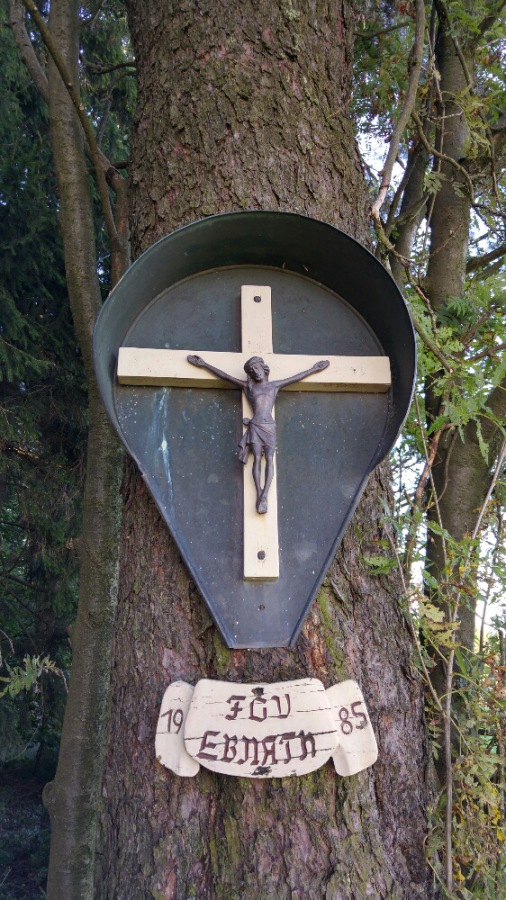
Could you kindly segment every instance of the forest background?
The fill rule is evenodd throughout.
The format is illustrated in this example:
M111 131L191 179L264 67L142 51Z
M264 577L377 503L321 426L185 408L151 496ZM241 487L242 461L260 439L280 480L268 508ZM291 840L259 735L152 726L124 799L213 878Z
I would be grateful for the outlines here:
M356 3L354 10L353 94L346 113L360 142L370 198L369 245L398 281L410 306L419 340L418 388L406 426L391 459L393 492L382 502L383 533L361 552L362 567L381 585L396 577L399 603L415 649L416 664L425 687L426 721L434 762L425 854L438 891L456 897L500 897L505 883L506 652L504 642L506 611L502 598L505 576L504 483L506 386L504 159L505 109L503 3L431 2ZM100 304L128 264L126 199L131 135L136 96L136 67L123 3L112 0L79 6L78 82L65 75L65 54L54 19L52 31L45 29L50 4L1 0L0 165L1 316L0 323L0 643L1 654L0 751L4 780L0 811L5 838L0 849L0 891L5 898L33 897L46 881L49 825L37 802L42 784L55 775L72 655L72 637L79 593L90 596L88 567L78 570L83 545L98 540L111 565L93 591L107 593L116 576L119 504L120 453L105 424L97 424L90 356L91 324ZM65 269L63 239L72 227L62 207L57 158L51 147L49 108L57 103L46 70L51 59L59 65L86 135L86 185L91 197L92 243L96 246L94 295L87 307L80 294L79 275ZM93 494L93 512L82 515L85 480ZM18 796L31 800L20 812ZM96 511L99 496L106 512Z

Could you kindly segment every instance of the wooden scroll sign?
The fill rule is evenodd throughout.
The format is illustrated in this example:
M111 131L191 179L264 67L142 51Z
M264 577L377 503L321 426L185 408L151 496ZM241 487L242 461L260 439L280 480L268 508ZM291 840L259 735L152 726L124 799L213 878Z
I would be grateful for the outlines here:
M377 746L362 694L356 682L348 679L325 690L320 680L308 678L271 684L244 684L207 680L200 680L195 687L181 681L174 682L167 688L163 698L156 733L156 755L160 762L179 776L193 777L197 774L201 765L215 772L249 778L265 778L304 775L317 769L332 757L337 773L342 776L351 776L371 766L377 759Z

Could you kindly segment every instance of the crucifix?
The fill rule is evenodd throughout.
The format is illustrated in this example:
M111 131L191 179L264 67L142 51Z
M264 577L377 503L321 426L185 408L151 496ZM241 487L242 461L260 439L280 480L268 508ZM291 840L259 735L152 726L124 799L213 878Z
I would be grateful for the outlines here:
M273 353L271 287L243 285L241 289L241 322L242 352L205 352L205 365L194 350L157 349L121 347L119 351L117 376L119 383L126 384L205 388L236 388L244 383L244 365L254 357L261 357L264 364L286 390L358 392L387 392L391 383L389 359L384 356L362 357L330 356L325 360L329 365L321 366L322 360L317 356ZM255 453L252 464L245 465L243 483L244 513L244 580L276 580L279 576L279 552L275 455L267 462L271 463L268 509L265 513L256 489L259 479L253 468L258 461ZM249 427L252 411L243 389L242 393L243 419ZM293 373L298 371L305 378L294 382ZM228 375L228 380L219 377L214 370Z

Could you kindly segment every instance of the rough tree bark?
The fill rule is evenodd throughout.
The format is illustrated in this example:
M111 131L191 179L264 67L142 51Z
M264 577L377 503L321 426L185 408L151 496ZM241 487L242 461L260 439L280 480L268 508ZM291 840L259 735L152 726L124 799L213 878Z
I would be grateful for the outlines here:
M60 203L60 218L63 235L67 284L77 340L82 354L87 378L89 427L82 535L80 543L80 592L78 614L72 635L73 664L56 777L44 790L44 801L51 817L52 837L47 896L54 898L83 898L93 896L93 868L102 768L104 737L108 707L111 637L118 579L118 534L120 515L121 450L103 409L94 375L91 342L94 321L101 305L88 174L85 167L83 136L67 91L54 65L48 64L48 97L53 151ZM74 0L52 0L49 25L70 73L77 84L79 4Z
M125 508L111 693L111 726L103 786L104 805L96 861L95 898L290 898L431 898L433 891L422 848L427 831L428 751L423 724L422 695L410 634L399 605L401 586L397 575L372 577L361 560L386 533L379 498L389 498L388 470L384 466L373 478L294 650L230 651L223 645L133 464L128 464L123 485ZM131 173L134 256L175 227L209 214L252 207L296 211L331 221L363 241L368 241L366 191L348 112L354 22L349 2L246 0L242 3L129 1L127 5L138 68L139 90ZM217 776L203 769L195 779L177 778L154 759L154 735L160 701L167 683L180 678L193 684L203 676L236 681L283 680L307 675L319 677L326 686L347 677L357 678L364 692L379 743L379 760L372 769L346 780L337 777L331 764L304 778L258 781Z

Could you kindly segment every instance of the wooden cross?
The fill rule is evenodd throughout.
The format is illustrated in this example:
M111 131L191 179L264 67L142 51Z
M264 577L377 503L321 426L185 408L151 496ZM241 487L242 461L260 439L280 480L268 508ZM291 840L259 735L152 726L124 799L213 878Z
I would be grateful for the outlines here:
M241 318L242 352L217 352L191 349L181 350L120 347L118 359L118 381L122 384L231 389L233 385L220 379L205 369L196 367L187 361L187 355L204 353L206 362L244 381L244 364L252 355L261 356L269 367L271 380L279 380L312 367L321 357L304 355L278 354L273 352L271 294L271 287L243 285L241 289ZM243 491L244 501L244 580L276 580L279 576L279 555L276 474L270 487L268 513L261 515L256 512L256 496L252 473L252 457L244 467ZM328 356L328 368L290 386L286 390L306 391L387 392L391 383L389 358L383 356L365 357ZM243 392L243 417L251 417L252 412Z

